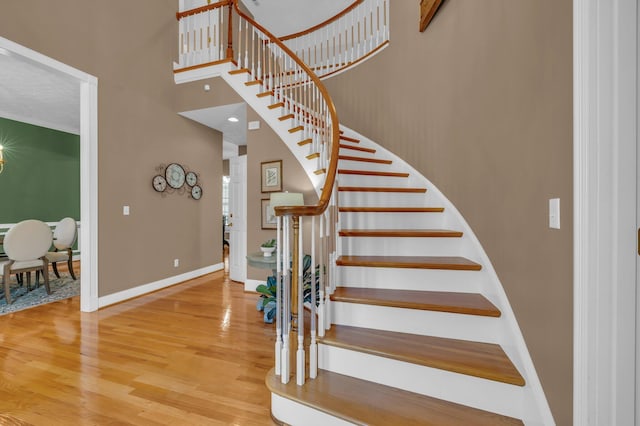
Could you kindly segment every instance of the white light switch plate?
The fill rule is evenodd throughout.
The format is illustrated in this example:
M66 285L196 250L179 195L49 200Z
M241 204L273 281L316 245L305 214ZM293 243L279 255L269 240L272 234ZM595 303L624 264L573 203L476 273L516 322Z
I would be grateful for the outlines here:
M128 206L123 206L123 215L125 215L125 216L130 214L130 207Z
M549 227L553 229L560 229L560 198L555 198L553 199L549 199Z

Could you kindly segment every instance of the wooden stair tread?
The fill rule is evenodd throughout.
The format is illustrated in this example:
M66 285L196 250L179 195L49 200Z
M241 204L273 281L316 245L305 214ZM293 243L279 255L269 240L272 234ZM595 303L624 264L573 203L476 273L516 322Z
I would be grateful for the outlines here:
M246 68L239 68L241 69L232 70L228 72L231 75L241 74L246 73L250 73L250 70Z
M374 171L366 170L358 170L342 169L338 169L338 174L358 175L371 176L399 177L409 177L409 173L393 172Z
M525 381L508 357L499 345L494 344L411 334L339 325L333 325L319 342L329 345L411 363L518 386L525 386Z
M350 212L381 213L439 213L444 211L444 207L339 207L339 212Z
M371 187L339 186L337 191L350 192L387 192L410 193L424 193L427 191L426 188L419 188L397 187Z
M262 84L262 80L253 80L251 81L243 83L247 86L260 85Z
M376 267L399 268L432 269L463 270L476 271L481 270L481 265L463 257L445 256L339 256L335 263L340 266L355 266Z
M297 143L300 146L302 146L313 143L311 138L307 138L307 139L301 141Z
M349 149L358 151L362 152L375 153L376 151L375 149L349 145L340 143L342 144L339 144L339 148L344 149Z
M358 139L346 136L344 136L341 132L340 137L340 139L346 141L356 143L360 143L360 140Z
M292 113L285 115L278 118L279 121L283 121L294 118L296 116Z
M304 386L297 386L294 379L287 384L282 384L279 376L276 376L273 368L267 375L265 382L271 392L328 414L358 425L404 425L447 426L473 425L478 426L513 426L524 425L520 420L446 401L320 369L317 379L307 380Z
M273 91L271 89L270 91L262 92L257 94L256 96L260 98L268 96L272 96L273 95Z
M290 133L294 133L300 131L301 131L305 128L301 125L298 126L293 128L292 128L287 131Z
M338 232L340 236L351 237L436 237L451 238L462 237L463 233L459 231L435 229L344 229Z
M501 317L501 311L481 294L473 293L464 293L437 291L400 290L386 289L344 287L338 287L331 296L332 301L380 306L443 312L493 317Z
M353 156L339 155L339 160L352 161L357 161L374 163L385 164L392 164L392 161L390 160L379 159Z

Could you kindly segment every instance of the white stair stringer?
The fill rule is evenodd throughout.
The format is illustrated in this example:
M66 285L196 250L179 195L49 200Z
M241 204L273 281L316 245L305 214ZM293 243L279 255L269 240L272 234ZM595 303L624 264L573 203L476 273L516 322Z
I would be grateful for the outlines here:
M323 345L321 367L344 374L503 414L522 419L528 425L551 425L555 424L538 377L516 319L503 288L489 259L472 230L453 204L425 177L404 161L381 146L342 125L343 135L361 140L359 146L376 149L375 158L392 159L391 165L350 162L347 167L341 159L339 169L375 170L410 173L406 183L398 183L399 177L387 177L376 181L385 187L420 187L428 189L425 194L403 193L346 192L340 194L339 207L374 206L444 207L443 213L420 213L424 215L442 215L441 220L430 217L429 221L438 220L446 229L463 232L464 238L382 238L381 247L373 247L374 237L339 237L338 245L343 255L415 255L462 256L482 265L482 271L466 271L338 266L337 286L463 292L478 292L492 302L501 312L500 318L487 318L487 330L477 325L479 318L473 315L454 314L460 318L452 319L453 314L423 313L423 317L408 309L392 311L379 307L332 302L332 318L339 324L500 344L525 380L525 387L500 384L496 390L493 382L489 387L482 379L468 396L465 385L453 392L455 380L449 381L451 373L434 372L439 378L443 373L447 380L429 379L409 373L403 376L390 359L383 360L389 365L376 367L368 363L373 356ZM369 219L377 213L341 213L339 227L343 229L376 229L376 219ZM402 213L396 213L397 222L386 228L396 229L425 228L418 223L402 222ZM350 175L347 182L352 186L371 186L368 176ZM418 318L430 318L429 324L414 324ZM415 382L419 382L423 389L415 389ZM376 319L375 314L384 315L383 319ZM434 387L427 383L438 383Z

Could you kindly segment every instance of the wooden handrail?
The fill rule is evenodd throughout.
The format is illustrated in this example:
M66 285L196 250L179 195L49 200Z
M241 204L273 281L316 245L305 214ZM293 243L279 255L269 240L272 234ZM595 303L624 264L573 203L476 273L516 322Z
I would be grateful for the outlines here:
M238 6L238 0L233 0L234 7L239 16L250 22L253 26L259 30L284 52L293 59L300 68L307 74L317 87L321 94L327 104L328 111L333 124L332 129L332 149L328 168L324 185L317 205L295 206L287 206L275 207L275 212L276 216L290 215L293 216L316 216L322 214L328 206L332 195L337 169L340 131L338 118L335 106L326 88L316 74L294 53L278 38L271 33L240 10Z
M211 4L202 7L196 8L181 12L177 12L176 15L177 21L185 17L197 14L203 12L223 7L231 4L233 2L230 0L223 0L216 3Z
M281 42L309 34L337 20L344 16L364 1L365 0L356 0L355 2L336 15L328 19L323 22L305 30L292 34L280 37Z

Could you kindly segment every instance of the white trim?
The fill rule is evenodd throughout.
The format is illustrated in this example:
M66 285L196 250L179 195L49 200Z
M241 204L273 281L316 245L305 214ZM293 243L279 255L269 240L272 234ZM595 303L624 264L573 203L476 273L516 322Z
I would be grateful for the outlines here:
M98 306L98 176L97 158L98 154L97 146L98 142L97 87L98 82L97 78L21 45L0 36L0 47L9 51L13 54L19 55L77 79L80 86L80 132L81 196L81 219L84 224L80 229L79 238L79 244L83 248L81 253L82 263L81 298L81 310L86 312L97 310Z
M246 279L244 283L244 291L247 292L256 292L256 288L261 284L266 285L266 281L262 281L253 279Z
M636 140L637 108L636 100L637 52L637 0L574 0L574 405L574 425L634 424L635 358L635 288Z
M101 308L117 303L153 292L192 279L214 272L224 269L224 263L219 263L192 271L135 287L105 296L99 297L98 302L99 308Z

